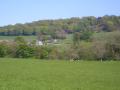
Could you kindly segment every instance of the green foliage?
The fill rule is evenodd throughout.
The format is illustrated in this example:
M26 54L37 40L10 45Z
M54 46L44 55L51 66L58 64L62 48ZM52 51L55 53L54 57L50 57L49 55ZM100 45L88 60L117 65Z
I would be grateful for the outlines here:
M16 49L16 53L15 57L20 58L26 58L33 57L34 51L34 50L31 46L24 44L19 44Z
M85 32L81 32L80 37L81 40L85 40L88 41L92 35L93 33L90 31L83 31Z
M49 53L49 59L51 59L55 60L56 59L61 60L65 58L64 54L61 49L60 49L57 47L52 47L51 51Z
M22 37L18 37L13 41L6 41L5 43L1 43L0 46L0 53L1 57L6 57L4 56L10 57L25 58L29 58L29 57L33 58L46 59L56 59L63 60L61 59L70 60L111 60L109 59L116 60L120 60L120 33L119 31L102 33L95 33L91 34L91 32L85 32L84 30L83 34L84 40L82 39L81 41L80 37L82 36L82 32L75 32L75 33L66 37L68 38L62 41L57 42L57 44L55 43L47 44L39 46L36 45L36 41L28 42L23 38ZM73 42L72 40L72 36L73 34ZM89 35L89 39L88 37Z
M0 43L0 57L4 57L7 56L8 52L8 48L7 45L3 44L5 43Z
M96 51L96 55L99 55L97 56L102 58L100 59L111 59L120 60L120 32L118 31L114 32L104 33L98 35L98 34L93 36L93 42L95 47L94 48L95 53Z
M42 46L37 46L35 50L35 57L41 59L48 59L48 54L50 50L48 47Z
M2 27L0 27L0 35L3 36L16 36L27 35L25 36L37 35L38 33L42 33L44 35L51 35L51 37L53 37L58 36L59 39L59 37L60 36L54 33L57 32L60 34L61 34L61 31L65 31L68 34L76 32L87 31L101 32L101 31L108 32L114 31L116 30L120 30L120 26L119 28L120 22L120 16L116 16L110 15L112 16L105 15L107 16L100 17L96 18L98 17L88 16L90 17L76 18L78 17L67 19L50 20L45 20L37 21L30 23L22 24L10 25ZM63 39L63 36L62 37Z
M26 42L24 38L19 36L17 37L16 37L14 41L18 44L26 44Z
M29 45L28 46L27 40L26 42L24 38L19 36L20 37L16 37L14 41L15 41L17 45L16 48L16 53L15 57L22 58L26 58L33 57L34 51L34 47L33 47Z
M80 39L80 33L79 32L75 32L73 35L73 43L75 47L79 45Z

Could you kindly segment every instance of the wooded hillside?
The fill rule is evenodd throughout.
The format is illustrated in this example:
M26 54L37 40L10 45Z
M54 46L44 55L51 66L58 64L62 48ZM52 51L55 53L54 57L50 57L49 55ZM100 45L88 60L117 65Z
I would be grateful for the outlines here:
M86 31L99 32L103 31L108 32L114 31L116 30L120 30L120 16L116 16L112 15L111 16L105 15L107 16L100 17L96 17L92 16L79 18L77 17L66 19L50 20L44 20L36 21L29 23L21 24L19 23L14 25L10 25L2 27L0 27L0 35L3 36L9 36L26 35L38 35L36 34L41 33L45 35L49 35L53 37L55 37L55 35L59 33L64 32L68 34L70 33Z

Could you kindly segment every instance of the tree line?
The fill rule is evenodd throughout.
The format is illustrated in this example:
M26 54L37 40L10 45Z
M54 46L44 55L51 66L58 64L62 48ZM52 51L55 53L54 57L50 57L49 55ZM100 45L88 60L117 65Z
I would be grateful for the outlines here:
M27 35L25 36L30 35L36 35L40 33L44 35L48 35L52 37L53 38L58 37L56 36L60 34L58 33L64 33L62 32L69 34L76 32L90 31L95 32L99 32L103 31L105 32L109 32L117 30L120 30L120 16L111 15L111 16L106 15L102 17L96 17L92 16L79 18L80 17L75 17L67 19L50 20L45 20L35 21L31 23L20 24L20 23L14 25L10 25L2 27L0 27L0 35L3 36L18 36Z
M23 37L18 37L12 42L6 41L0 42L0 57L4 57L21 58L34 58L50 60L86 60L96 60L100 61L107 60L120 60L120 31L116 31L112 32L104 32L100 33L88 34L90 36L87 36L86 38L86 33L81 35L82 34L78 32L73 34L73 41L71 44L61 45L53 45L55 44L49 45L45 45L37 46L35 42L33 41L29 43L22 38ZM85 37L82 36L84 36L85 34ZM85 38L84 40L82 39Z

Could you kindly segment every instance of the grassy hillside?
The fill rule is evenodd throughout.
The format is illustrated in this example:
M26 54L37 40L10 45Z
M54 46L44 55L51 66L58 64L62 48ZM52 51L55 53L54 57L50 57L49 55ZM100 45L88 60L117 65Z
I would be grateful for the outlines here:
M60 44L68 44L72 43L72 34L68 35L66 35L66 39L61 40L63 39L59 39L57 42ZM0 40L12 40L12 41L17 37L19 36L17 36L0 36ZM28 41L37 40L37 36L20 36L21 37L22 37L26 40Z
M89 62L90 61L85 62L81 61L72 62L68 61L45 61L41 60L23 59L0 59L0 90L120 90L120 66L120 62L112 62L114 61L108 62L97 62L93 61Z
M13 40L18 36L0 36L0 40ZM22 37L26 40L29 40L27 41L32 40L36 40L37 37L35 36L20 36Z

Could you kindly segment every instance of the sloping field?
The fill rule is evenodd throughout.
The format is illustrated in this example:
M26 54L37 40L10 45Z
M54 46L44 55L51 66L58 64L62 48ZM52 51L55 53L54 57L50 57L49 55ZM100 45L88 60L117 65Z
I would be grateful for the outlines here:
M0 36L0 40L12 40L12 41L17 37L19 36ZM38 38L35 36L20 36L22 37L26 40L29 41L36 40Z

